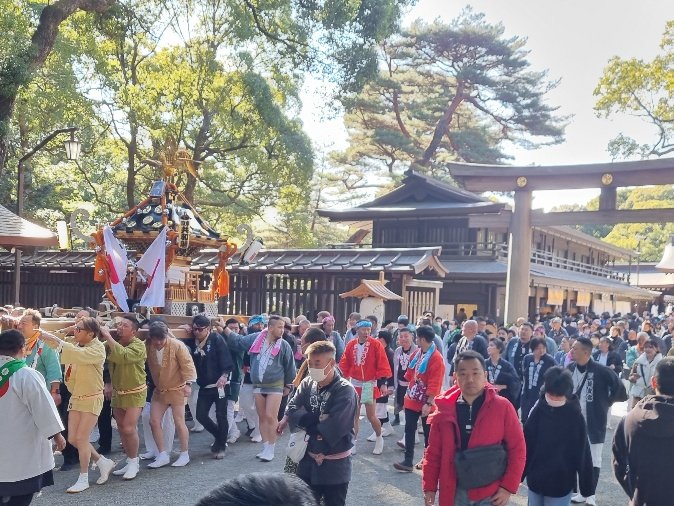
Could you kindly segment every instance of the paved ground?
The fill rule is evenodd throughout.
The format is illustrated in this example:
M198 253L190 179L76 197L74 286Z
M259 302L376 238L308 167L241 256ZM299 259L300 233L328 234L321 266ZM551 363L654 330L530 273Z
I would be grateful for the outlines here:
M287 435L278 444L277 457L272 463L262 463L253 456L260 451L260 445L242 441L229 446L225 460L216 461L210 458L208 447L212 441L211 436L205 433L191 435L191 453L192 461L187 467L180 469L168 467L156 470L146 469L144 463L137 478L129 483L112 476L107 484L100 486L94 484L99 471L90 472L91 488L81 494L71 495L65 493L65 489L76 481L78 471L55 472L55 486L47 488L33 503L38 506L65 505L117 504L126 506L165 505L192 505L206 492L228 479L242 473L266 471L282 471L285 458L283 450ZM354 471L347 502L349 506L408 505L422 505L419 472L408 474L396 472L391 464L401 459L402 453L394 442L402 437L403 426L396 427L396 435L386 438L386 446L383 454L379 456L371 455L374 444L364 441L371 431L368 423L363 421L358 446L358 453L354 458ZM604 445L603 467L597 497L599 505L623 505L627 503L626 496L613 477L610 467L610 442ZM526 488L522 486L518 495L512 498L510 504L521 506L526 505ZM625 408L624 403L614 406L613 424L617 423ZM124 459L124 455L119 451L110 457L119 462ZM118 440L115 433L114 445L118 448ZM611 440L613 432L609 431L607 441ZM418 455L422 445L417 445Z

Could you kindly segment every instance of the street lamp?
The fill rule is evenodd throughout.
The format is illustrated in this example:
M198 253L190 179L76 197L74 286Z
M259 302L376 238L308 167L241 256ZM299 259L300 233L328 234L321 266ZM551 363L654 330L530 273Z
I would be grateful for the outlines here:
M70 139L64 141L64 145L66 153L67 159L73 161L77 161L79 158L81 150L81 143L75 136L75 130L71 131Z
M70 133L70 137L64 144L68 160L78 160L81 149L81 144L74 135L79 127L67 127L59 129L53 131L43 139L31 150L19 159L17 166L17 198L16 213L20 218L23 214L25 177L24 176L24 164L33 156L44 147L53 139L59 135L66 133ZM21 250L17 247L15 250L15 268L14 279L15 305L20 305L20 282Z

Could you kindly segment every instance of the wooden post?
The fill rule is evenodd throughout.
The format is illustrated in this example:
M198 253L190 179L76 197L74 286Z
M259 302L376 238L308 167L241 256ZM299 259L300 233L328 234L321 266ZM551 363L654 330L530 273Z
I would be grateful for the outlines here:
M617 200L617 187L605 186L601 188L599 200L599 210L604 211L616 210Z
M514 197L514 205L509 232L508 263L506 286L505 315L504 321L508 324L513 324L520 317L528 317L528 306L530 271L531 249L531 205L532 195L531 191L517 190Z

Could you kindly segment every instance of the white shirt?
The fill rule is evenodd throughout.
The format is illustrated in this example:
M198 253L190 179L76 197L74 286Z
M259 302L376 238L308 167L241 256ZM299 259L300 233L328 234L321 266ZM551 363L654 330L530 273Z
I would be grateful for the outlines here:
M357 343L356 347L357 361L358 364L361 364L365 346L365 343L361 344L362 343Z
M0 460L0 482L15 482L38 476L54 468L55 464L53 456L51 442L48 438L64 430L53 399L46 386L45 381L41 374L29 367L22 367L9 378L9 389L0 399L0 447L3 456ZM9 361L11 357L0 356L0 367Z
M586 380L582 389L578 394L581 410L583 417L587 420L587 388L588 386ZM583 374L576 368L575 368L572 375L573 379L574 394L580 385L583 381L583 379L588 372L588 368Z
M161 365L163 361L163 357L164 349L164 348L157 350L156 349L156 354L158 363Z
M262 344L262 349L260 355L259 365L258 369L260 378L263 379L267 368L269 364L272 360L272 351L275 343L270 344L265 340Z

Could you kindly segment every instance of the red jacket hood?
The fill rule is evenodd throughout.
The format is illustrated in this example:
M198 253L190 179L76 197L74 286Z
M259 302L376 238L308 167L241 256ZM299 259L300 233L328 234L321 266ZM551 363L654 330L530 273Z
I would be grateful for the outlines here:
M434 412L429 415L428 423L435 422L454 420L456 419L456 410L455 406L458 399L461 394L461 389L457 386L452 386L443 393L435 397L434 401L436 408ZM485 386L485 399L484 404L488 403L498 396L498 391L488 382Z

